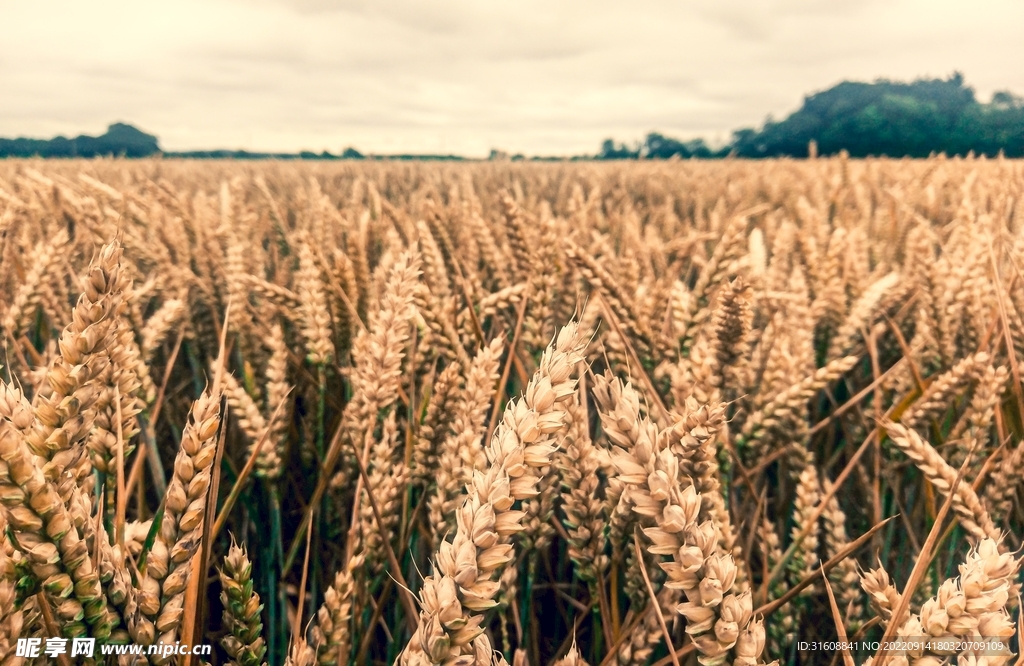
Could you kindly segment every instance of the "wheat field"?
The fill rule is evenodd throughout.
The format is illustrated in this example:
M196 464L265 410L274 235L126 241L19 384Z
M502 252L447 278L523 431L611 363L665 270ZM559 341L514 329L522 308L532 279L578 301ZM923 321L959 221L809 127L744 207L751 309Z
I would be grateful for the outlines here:
M1024 469L1024 163L999 159L851 160L841 157L800 161L437 164L372 162L0 161L0 664L101 662L322 666L355 664L448 665L836 664L1019 665L1021 474ZM25 656L26 638L95 638L98 645L213 645L209 655Z

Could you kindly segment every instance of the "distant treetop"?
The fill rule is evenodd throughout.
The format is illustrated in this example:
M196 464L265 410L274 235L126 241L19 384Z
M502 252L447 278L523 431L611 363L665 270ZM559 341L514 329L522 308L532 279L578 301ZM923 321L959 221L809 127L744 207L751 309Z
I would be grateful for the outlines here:
M9 139L0 139L0 157L86 157L107 156L146 157L160 152L157 137L143 132L131 125L123 123L114 123L109 126L106 133L97 137L81 135L71 139L61 136L48 140L23 138Z
M845 149L852 156L925 157L932 153L964 155L970 152L994 156L1001 151L1008 157L1024 157L1024 98L1007 91L995 92L990 103L980 103L959 72L946 79L922 79L907 83L882 79L871 83L845 81L826 90L805 97L802 107L782 121L768 119L761 129L747 128L734 131L731 143L713 152L699 140L683 142L654 133L649 134L643 143L631 148L607 138L596 157L602 159L721 157L731 154L742 157L807 157L812 140L821 155L835 154Z
M956 73L946 79L922 79L909 83L880 80L873 83L843 82L829 89L806 97L801 108L781 122L768 121L760 131L745 129L734 133L732 147L737 155L747 157L787 156L806 157L810 140L816 141L819 153L826 155L845 149L854 157L874 155L925 157L932 153L963 154L970 152L994 156L1002 150L1008 158L1024 156L1024 100L1006 91L997 92L988 104L978 102L973 89L965 85L962 74Z

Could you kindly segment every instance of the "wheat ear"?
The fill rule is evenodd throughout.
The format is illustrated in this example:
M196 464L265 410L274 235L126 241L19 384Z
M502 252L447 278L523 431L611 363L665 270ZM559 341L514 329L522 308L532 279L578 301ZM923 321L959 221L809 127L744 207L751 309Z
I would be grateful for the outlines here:
M4 538L0 543L0 665L7 666L14 666L20 662L15 653L17 641L21 635L24 624L24 614L22 609L16 607L16 594L15 587L16 577L15 564L7 551L10 547ZM0 533L6 534L8 525L4 512L0 510Z
M895 638L909 647L901 656L914 666L925 666L941 663L950 656L957 655L959 664L985 664L996 666L1008 663L1012 656L1007 647L1016 632L1008 611L1009 605L1015 603L1019 589L1016 578L1022 560L1009 553L1003 553L997 540L984 538L968 554L964 563L959 565L959 579L948 579L939 586L938 593L922 605L919 613L911 615L897 630ZM883 605L894 601L891 586L886 585L878 599ZM888 582L883 572L870 586L875 589ZM942 639L933 643L926 643L923 639ZM864 666L870 666L870 658Z
M588 662L579 654L575 640L574 640L568 653L562 658L554 662L554 666L589 666Z
M893 443L911 459L929 481L943 494L948 494L957 476L957 470L950 466L930 444L924 441L916 431L896 423L886 422L884 426ZM987 538L998 539L1000 532L995 526L989 514L970 484L959 483L952 502L952 507L959 517L964 529L977 538Z
M145 361L151 361L158 347L163 343L171 329L180 322L187 310L185 302L180 299L169 299L163 303L157 311L147 320L142 332L142 341L141 348Z
M165 498L162 522L154 546L147 559L146 576L142 583L142 592L158 596L149 599L144 611L155 619L155 628L159 633L159 641L166 644L175 642L182 617L185 591L191 569L190 560L201 545L208 490L211 478L211 467L215 457L217 435L220 425L220 395L206 391L193 404L184 430Z
M995 471L985 489L985 501L996 520L1004 519L1010 515L1021 479L1024 474L1024 441L1017 444L1012 450L1006 453L1000 465Z
M324 601L317 613L316 627L312 631L314 638L313 642L317 647L317 666L346 666L349 662L352 635L350 625L352 616L356 582L354 575L363 565L360 555L352 558L346 566L336 574L334 581L324 594Z
M281 455L285 448L291 416L291 404L287 400L291 387L288 381L288 364L289 350L286 344L283 330L279 323L274 322L270 328L267 344L271 354L268 360L265 374L266 378L266 414L271 415L284 403L280 413L270 424L270 434L258 453L256 461L256 473L270 479L277 479L282 473Z
M569 406L572 424L566 437L564 449L557 457L557 464L561 472L562 486L561 492L563 519L568 535L568 553L574 564L577 576L590 585L592 603L596 605L598 597L596 586L599 575L608 567L608 559L605 554L607 517L604 503L598 495L600 480L597 473L607 455L604 451L595 447L589 435L585 409L578 397Z
M51 238L38 243L32 255L29 270L3 317L2 329L14 339L18 338L30 319L34 318L37 309L43 297L44 282L49 279L56 265L64 256L61 250L68 241L67 231L61 230Z
M482 442L485 422L493 397L499 373L499 360L504 347L504 340L497 338L489 345L479 350L473 359L467 373L465 387L461 392L455 408L455 415L451 426L452 434L445 438L440 447L435 478L435 493L430 496L428 506L431 531L436 540L444 537L454 525L456 512L463 490L471 479L474 470L485 470L487 463Z
M731 592L736 578L736 566L732 555L719 552L717 531L713 521L697 522L701 507L701 498L693 485L681 483L679 460L669 447L660 447L656 438L640 437L629 451L618 446L613 452L613 462L621 480L629 485L635 513L653 521L654 526L642 530L652 544L647 548L651 554L670 556L670 560L659 563L667 576L666 587L682 590L687 600L676 607L687 620L686 630L701 654L701 662L706 666L718 666L726 663L747 666L757 664L764 646L765 632L762 621L753 619L750 593L735 594ZM724 406L719 404L689 409L673 427L682 440L696 440L686 448L695 448L712 438L724 422ZM641 427L641 432L650 432L652 427Z
M47 604L52 601L61 633L68 637L90 635L102 639L110 635L111 622L98 573L90 557L86 543L75 526L74 521L53 483L47 481L20 434L10 422L0 419L0 496L13 545L24 554L32 571L47 599Z
M957 393L969 382L976 378L989 363L989 355L983 351L962 359L950 370L935 378L920 397L901 415L900 422L910 428L918 428L928 419L934 417L948 409Z
M110 360L106 350L116 346L118 315L126 282L121 273L121 245L116 240L104 246L88 270L82 284L83 291L73 310L72 321L63 331L58 343L60 353L54 359L45 377L51 392L35 404L36 422L27 436L27 443L32 452L48 461L44 471L48 479L55 481L68 466L77 462L80 454L76 446L88 432L95 415L93 409L100 395L99 379L107 372ZM78 477L84 476L89 470L85 467L78 470Z
M302 296L287 288L253 275L244 275L241 280L251 292L261 299L278 306L287 311L298 311L302 304Z
M478 613L495 606L500 584L496 578L513 558L511 537L521 531L524 513L513 509L514 502L537 496L538 470L550 464L557 440L556 436L565 426L567 415L564 404L575 393L575 383L570 374L583 359L584 335L576 323L572 322L561 330L541 358L539 369L529 383L523 398L509 403L487 449L488 469L476 473L467 488L468 497L457 515L457 530L452 541L442 541L436 555L436 572L425 579L420 595L421 611L417 630L399 658L399 663L413 665L468 663L471 656L478 663L489 663L492 655L491 643L481 627L484 616Z
M361 454L368 455L380 411L394 403L400 385L405 346L409 336L409 321L416 312L413 302L415 289L420 273L418 260L415 254L407 253L401 256L393 266L379 314L368 330L360 333L353 346L353 357L357 360L352 372L353 399L346 406L343 418L343 430L347 438L356 445ZM334 487L344 486L355 465L351 454L346 446L345 458L347 465L335 475L331 482Z
M231 659L229 663L235 666L265 666L266 645L262 636L263 626L260 619L262 608L259 595L253 590L252 565L247 556L245 549L232 542L219 574L222 587L221 600L224 608L223 615L224 626L228 633L220 641Z
M426 486L436 472L439 448L446 436L454 414L454 407L460 395L461 369L459 363L450 363L440 374L434 382L433 388L414 448L412 478L417 485Z
M239 428L246 436L252 446L259 442L267 427L264 417L255 401L233 375L225 374L223 378L225 386L224 391L228 403L235 414Z
M302 240L299 244L299 269L296 275L297 291L299 298L299 310L303 335L306 340L307 358L312 365L324 365L330 362L334 355L334 351L330 326L331 321L321 272L315 260L314 253L308 242Z
M830 574L830 581L835 589L845 617L848 630L856 632L863 623L863 609L856 561L850 556L840 562ZM831 495L822 516L826 556L830 559L849 543L846 527L846 517L835 494ZM826 477L823 481L823 490L827 493L832 493L833 483Z

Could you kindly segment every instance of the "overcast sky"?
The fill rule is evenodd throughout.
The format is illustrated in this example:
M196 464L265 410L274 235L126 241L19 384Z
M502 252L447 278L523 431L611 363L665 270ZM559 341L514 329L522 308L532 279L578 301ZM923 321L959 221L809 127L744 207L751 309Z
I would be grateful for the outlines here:
M514 0L214 0L163 2L107 0L0 0L0 136L101 134L109 123L121 119L158 136L164 149L338 150L351 145L365 152L451 152L483 157L492 147L531 155L593 153L605 137L633 142L653 130L677 137L725 141L733 128L759 125L769 113L779 119L799 107L803 96L847 79L943 77L959 69L985 102L999 88L1024 93L1024 3L1020 0L952 2L941 0L545 0L525 2Z

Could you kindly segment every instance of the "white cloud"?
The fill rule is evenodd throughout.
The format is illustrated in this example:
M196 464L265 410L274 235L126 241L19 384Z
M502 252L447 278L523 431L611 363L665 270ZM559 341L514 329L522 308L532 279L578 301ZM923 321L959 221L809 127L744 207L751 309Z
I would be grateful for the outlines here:
M113 120L125 120L158 135L165 149L226 147L262 150L339 150L348 144L370 152L455 152L484 156L491 147L534 154L592 153L605 136L634 141L653 129L678 137L726 137L730 129L759 124L768 113L780 118L799 106L802 96L845 79L911 78L962 71L983 99L1000 87L1024 93L1024 46L1016 32L1024 22L1024 4L1010 0L963 3L917 0L695 0L690 2L575 0L494 3L464 0L378 2L373 0L185 0L174 4L124 0L15 2L0 0L0 91L0 136L97 133Z

